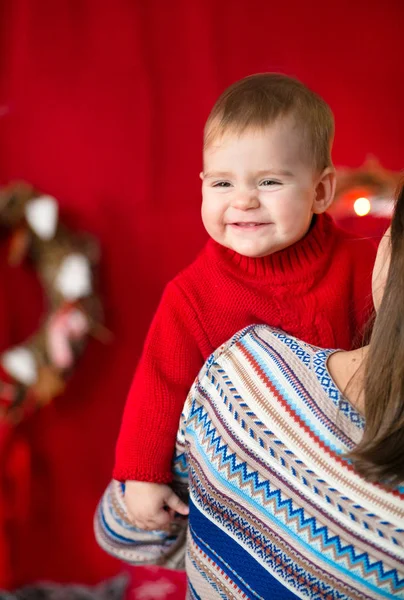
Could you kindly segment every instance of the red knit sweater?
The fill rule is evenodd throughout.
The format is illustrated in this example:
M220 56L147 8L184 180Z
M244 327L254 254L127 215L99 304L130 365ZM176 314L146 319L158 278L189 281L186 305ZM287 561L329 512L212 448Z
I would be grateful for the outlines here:
M119 480L142 480L168 483L171 478L171 463L180 414L189 389L207 357L220 345L242 328L255 323L263 323L280 328L304 341L323 347L349 349L369 317L371 304L371 273L375 256L375 247L369 240L357 238L339 229L328 215L320 215L304 239L286 249L269 256L257 259L244 257L210 240L196 260L167 285L148 334L127 401L116 450L116 461L113 476Z

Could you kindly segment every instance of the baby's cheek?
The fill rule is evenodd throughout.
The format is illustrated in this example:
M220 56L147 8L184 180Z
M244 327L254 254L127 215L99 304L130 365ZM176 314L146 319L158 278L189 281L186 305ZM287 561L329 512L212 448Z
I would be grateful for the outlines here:
M280 220L280 228L285 237L296 238L296 236L303 236L309 227L311 218L311 214L307 210L303 210L301 206L292 205L294 206L286 207L279 216Z
M288 203L281 207L278 212L278 218L280 223L286 231L287 230L294 229L301 220L303 215L300 207L294 203Z

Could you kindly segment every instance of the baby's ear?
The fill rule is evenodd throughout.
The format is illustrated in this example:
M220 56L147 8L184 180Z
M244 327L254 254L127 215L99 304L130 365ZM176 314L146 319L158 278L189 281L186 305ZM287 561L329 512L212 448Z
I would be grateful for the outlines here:
M333 201L336 187L336 173L334 167L326 167L321 174L318 180L315 191L316 193L313 204L313 214L320 214L324 212L329 208Z

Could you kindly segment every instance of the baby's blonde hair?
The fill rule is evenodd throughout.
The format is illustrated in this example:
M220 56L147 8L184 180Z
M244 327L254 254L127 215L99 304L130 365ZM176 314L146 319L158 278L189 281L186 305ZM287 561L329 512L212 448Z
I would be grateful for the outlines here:
M320 172L332 165L331 152L334 135L334 118L331 109L323 99L299 81L288 76L276 73L262 73L249 76L233 84L224 91L215 104L207 120L204 131L204 145L205 149L218 137L230 131L239 134L251 128L260 129L270 126L280 118L291 117L297 127L301 129L303 145L315 167Z

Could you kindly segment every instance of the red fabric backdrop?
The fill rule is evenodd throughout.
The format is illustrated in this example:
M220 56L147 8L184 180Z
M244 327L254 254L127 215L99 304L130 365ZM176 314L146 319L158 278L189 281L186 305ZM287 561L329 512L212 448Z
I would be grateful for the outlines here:
M202 127L213 101L229 82L253 72L276 70L300 77L328 100L336 114L337 132L334 158L337 164L360 166L368 153L374 153L386 167L397 169L403 167L404 93L402 42L404 7L402 0L312 1L269 2L265 0L113 0L0 0L0 182L22 177L59 199L67 221L99 236L104 250L103 286L108 324L116 338L108 348L92 342L65 396L24 425L2 436L1 464L3 516L0 543L11 566L0 558L1 578L8 574L10 586L42 578L93 583L117 571L118 565L97 548L92 535L92 517L96 502L109 477L122 407L145 332L164 283L194 256L205 238L199 218L199 179ZM28 272L10 273L2 253L0 257L0 348L26 336L39 319L41 303L39 290Z

